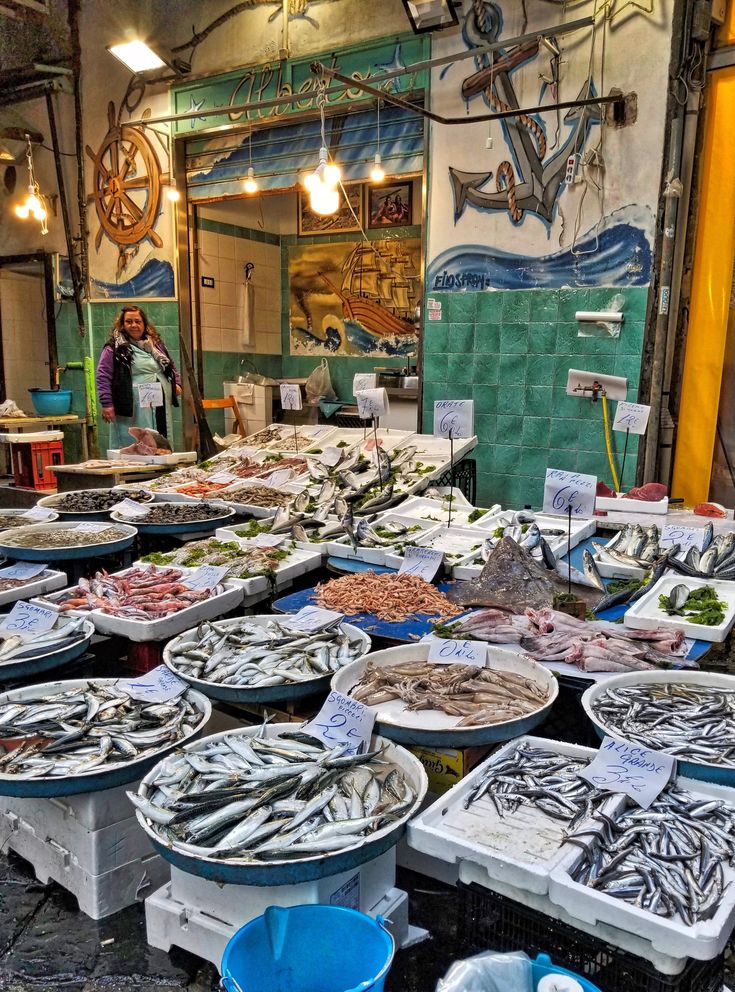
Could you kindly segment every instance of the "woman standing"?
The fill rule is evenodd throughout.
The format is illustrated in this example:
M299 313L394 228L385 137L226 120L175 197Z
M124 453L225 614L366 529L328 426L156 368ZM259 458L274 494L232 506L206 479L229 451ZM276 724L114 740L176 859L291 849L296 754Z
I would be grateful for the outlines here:
M140 307L131 305L123 307L112 328L110 338L103 348L96 374L97 391L104 421L110 423L110 446L116 449L130 444L132 439L127 430L133 426L154 429L172 441L173 426L172 407L178 405L178 397L182 392L180 376L161 338Z

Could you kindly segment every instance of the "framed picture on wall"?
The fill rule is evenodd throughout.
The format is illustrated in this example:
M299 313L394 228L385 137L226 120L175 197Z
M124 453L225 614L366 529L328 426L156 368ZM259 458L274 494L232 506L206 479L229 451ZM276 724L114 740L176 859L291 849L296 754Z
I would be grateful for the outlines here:
M370 186L368 193L368 226L373 229L386 227L407 226L413 224L412 211L412 202L413 184L409 182L386 185Z
M298 191L298 236L312 236L325 234L342 233L359 231L363 225L363 200L361 183L344 187L349 198L349 205L340 187L339 191L339 206L336 212L330 215L321 215L311 210L309 193Z

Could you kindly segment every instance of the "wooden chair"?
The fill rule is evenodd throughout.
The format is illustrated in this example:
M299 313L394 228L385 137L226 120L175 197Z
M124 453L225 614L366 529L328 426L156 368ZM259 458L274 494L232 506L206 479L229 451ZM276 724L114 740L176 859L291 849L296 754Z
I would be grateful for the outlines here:
M246 424L242 417L238 404L234 396L230 395L222 399L202 399L202 405L204 409L231 409L238 427L238 432L243 437L247 437L248 434Z

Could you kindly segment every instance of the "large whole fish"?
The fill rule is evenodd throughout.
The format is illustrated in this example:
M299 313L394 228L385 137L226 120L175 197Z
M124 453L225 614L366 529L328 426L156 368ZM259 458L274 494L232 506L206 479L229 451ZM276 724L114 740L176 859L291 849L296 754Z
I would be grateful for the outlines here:
M182 675L224 685L255 688L304 682L330 674L364 654L369 644L361 639L352 641L340 624L331 629L309 634L290 630L274 617L263 625L255 624L246 617L234 624L205 621L195 630L181 636L170 647L170 662Z
M191 735L202 721L202 714L188 698L188 691L165 703L145 703L132 699L122 685L112 681L98 682L91 680L83 687L64 690L31 700L11 700L0 705L0 740L23 740L20 745L5 752L0 759L0 774L31 778L45 777L57 778L82 774L94 770L111 768L155 753L166 745Z
M128 796L166 846L184 853L236 862L264 862L321 856L362 844L374 832L408 815L416 797L403 772L382 756L382 750L349 756L345 744L329 749L322 742L295 729L274 737L248 736L236 732L208 740L165 758L151 783L143 785L140 794L129 792Z

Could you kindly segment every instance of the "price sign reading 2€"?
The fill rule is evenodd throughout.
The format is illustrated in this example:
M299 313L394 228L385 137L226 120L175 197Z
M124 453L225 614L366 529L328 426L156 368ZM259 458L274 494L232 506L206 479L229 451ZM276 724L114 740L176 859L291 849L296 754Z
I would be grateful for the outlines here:
M590 517L594 514L597 480L595 476L549 468L546 472L544 491L543 512L566 515L570 509L572 517Z
M281 405L283 410L299 411L302 409L301 388L299 384L295 383L282 383L280 386Z
M375 711L359 702L336 691L331 691L320 711L314 718L303 725L303 731L320 739L329 747L333 748L342 745L347 745L344 754L357 754L369 748L375 717Z

